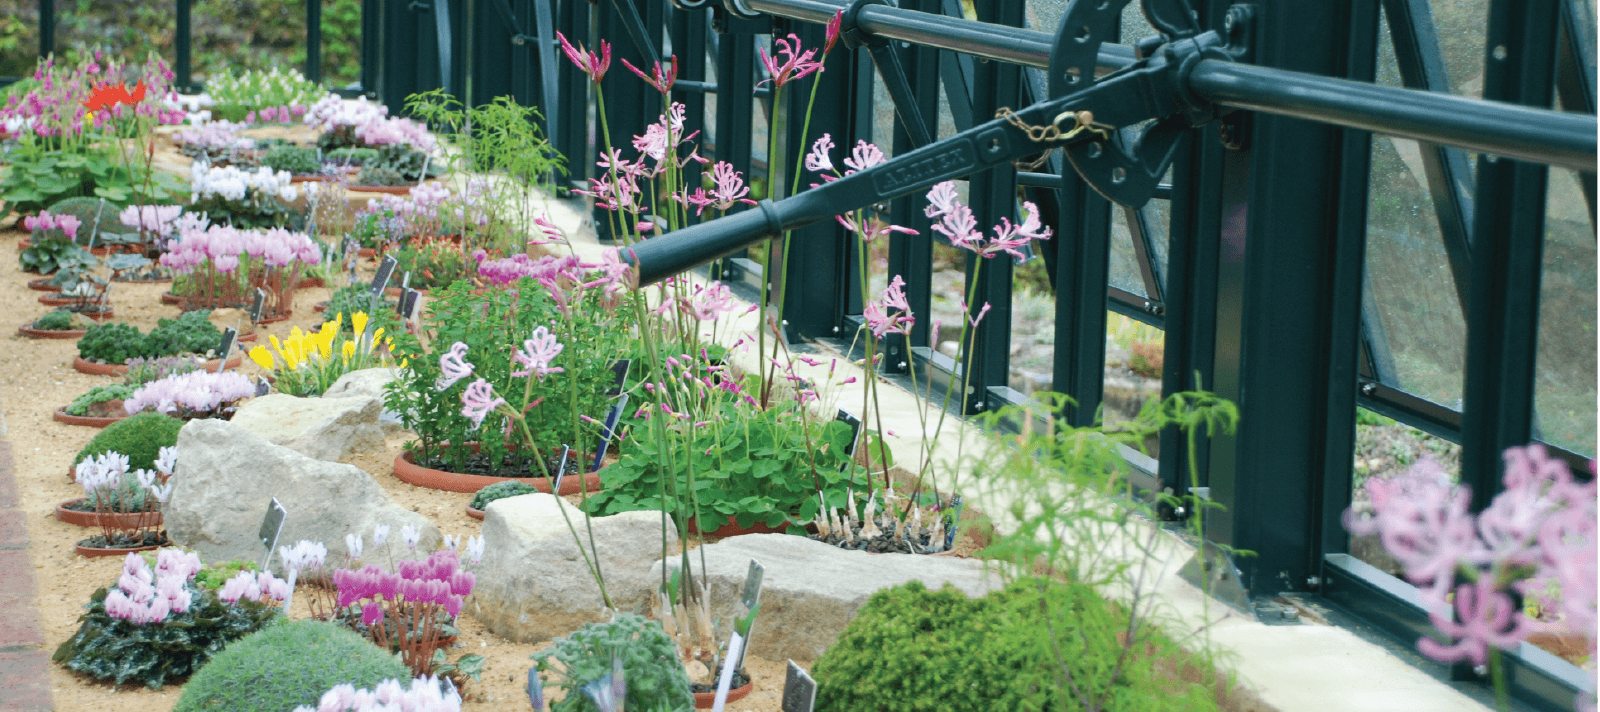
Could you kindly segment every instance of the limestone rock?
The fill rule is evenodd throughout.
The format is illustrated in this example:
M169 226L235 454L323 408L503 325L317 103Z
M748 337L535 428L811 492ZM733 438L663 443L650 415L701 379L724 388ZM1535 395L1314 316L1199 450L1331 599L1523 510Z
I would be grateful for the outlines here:
M998 577L985 575L980 560L908 554L874 554L840 549L803 537L780 534L754 534L728 538L693 551L690 568L698 575L703 550L711 588L712 616L724 630L741 612L737 607L752 558L765 567L759 617L755 625L750 654L773 660L814 661L830 646L875 591L918 579L933 590L949 583L973 598L1003 586ZM653 565L649 578L659 582L662 563ZM676 569L679 560L669 557L667 565Z
M340 461L356 453L384 447L384 435L378 421L382 408L381 401L367 396L333 397L300 397L284 394L272 394L252 399L240 408L231 422L274 444L282 445L319 460Z
M371 368L348 372L335 381L324 394L323 397L342 397L363 396L375 398L381 402L384 398L384 387L397 378L396 368Z
M372 557L374 526L390 525L389 543L397 552L405 550L400 536L403 526L417 527L422 533L418 551L436 550L441 539L438 528L421 515L397 505L372 477L355 466L317 460L269 442L235 423L212 419L189 421L178 434L178 459L171 498L163 514L168 533L176 544L194 548L206 563L238 558L259 561L265 553L257 534L269 503L275 496L288 512L279 543L289 546L303 539L324 543L330 562L343 562L347 554L345 535L353 532L365 538L367 557Z
M500 499L488 505L482 531L486 551L482 563L474 567L477 577L475 589L466 603L466 611L498 635L519 642L538 642L569 632L583 624L607 619L599 590L558 507L564 509L587 546L588 536L581 511L559 498L541 493ZM592 519L593 536L608 594L618 611L642 613L660 579L646 574L661 553L662 519L658 511L638 511Z

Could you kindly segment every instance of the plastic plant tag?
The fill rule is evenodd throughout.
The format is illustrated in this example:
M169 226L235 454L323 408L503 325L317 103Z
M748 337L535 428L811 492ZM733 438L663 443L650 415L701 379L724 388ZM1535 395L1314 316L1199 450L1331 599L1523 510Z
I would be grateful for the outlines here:
M237 338L238 332L232 326L224 330L221 341L217 349L219 356L216 372L219 373L226 369L227 363Z
M964 502L959 493L953 493L951 496L951 506L954 514L946 519L947 523L945 527L945 550L952 548L957 534L957 528L959 525L959 518L964 507Z
M261 564L261 570L265 570L275 549L287 515L285 509L275 497L270 501L259 531L259 537L266 550L266 555Z
M847 456L853 456L859 444L862 433L862 421L845 410L839 409L835 419L845 423L852 428L852 436L849 444L844 451Z
M254 290L253 300L247 313L252 324L259 322L265 301L265 291L259 287Z
M754 622L760 606L760 597L764 576L764 568L757 560L751 559L747 575L740 597L740 604L741 608L739 620L743 622L743 630L735 631L747 641L751 638ZM743 650L732 667L736 670L742 668L744 661Z
M413 320L416 315L415 313L419 302L420 292L414 289L406 288L402 293L396 307L397 314L405 320Z
M404 292L410 289L409 284L411 277L411 272L408 270L402 274L401 291Z
M815 680L802 668L792 660L789 660L781 702L781 712L812 712L814 708L817 686Z
M568 465L570 457L570 446L562 445L562 453L558 467L551 483L551 494L559 496L561 482Z
M717 686L713 708L713 712L723 712L735 669L735 665L723 664ZM743 638L735 632L730 634L727 654L723 660L742 660L743 652Z
M627 376L631 367L631 359L619 359L611 362L609 366L615 376L615 380L612 387L607 392L608 395L615 396L620 394L626 382Z
M603 462L604 456L614 435L619 421L629 400L628 394L623 393L619 401L610 408L604 422L600 442L594 457L592 470L598 470Z
M397 260L391 255L386 255L379 266L371 284L371 292L376 295L381 294L387 286L397 266Z

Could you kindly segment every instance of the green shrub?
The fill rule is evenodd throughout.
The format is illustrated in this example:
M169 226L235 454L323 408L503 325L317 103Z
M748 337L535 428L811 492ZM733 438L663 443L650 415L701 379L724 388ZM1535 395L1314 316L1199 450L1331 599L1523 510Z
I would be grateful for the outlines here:
M131 397L137 387L123 383L115 384L96 386L89 391L77 397L65 410L68 415L81 416L87 416L89 405L115 400L125 400Z
M360 166L376 161L380 156L377 149L358 147L346 147L331 150L325 153L325 157L329 161L341 164Z
M261 164L271 168L276 171L287 171L293 174L315 174L321 172L321 163L318 159L316 150L289 145L280 145L270 150L261 160Z
M540 491L527 483L516 481L503 481L489 485L478 491L469 505L474 509L483 510L492 502L500 499L534 493Z
M77 632L56 649L53 660L73 670L101 680L114 680L118 685L134 681L155 689L193 674L232 642L260 628L277 615L277 608L243 600L234 605L225 604L212 593L201 589L190 582L186 585L193 598L187 612L171 614L164 623L137 625L128 620L112 618L104 608L109 588L101 588L92 595Z
M207 590L216 591L220 590L230 578L242 571L258 572L258 566L254 561L243 559L233 559L208 565L196 574L194 581L196 585Z
M101 431L78 453L73 462L74 466L86 459L107 452L117 452L129 457L129 470L156 469L154 464L162 447L176 445L178 433L184 424L182 420L154 412L143 412L112 424Z
M656 712L687 710L692 708L689 679L678 659L675 644L658 623L634 614L619 613L611 623L589 623L569 635L555 640L552 647L533 654L539 673L552 673L556 678L555 685L566 692L564 699L551 705L552 712L598 712L598 707L579 690L585 685L612 673L614 653L622 659L627 685L626 703L618 708ZM552 661L561 662L561 671L551 665Z
M79 356L86 360L117 364L126 363L129 359L155 356L149 338L132 325L122 322L98 324L89 328L78 342Z
M404 179L399 172L392 168L380 165L372 165L366 167L358 174L355 183L362 186L396 186L407 185L411 182Z
M1172 669L1171 646L1149 628L1142 628L1139 642L1117 669L1122 650L1117 635L1127 629L1127 614L1086 585L1023 579L980 599L970 599L952 586L933 592L917 581L876 592L811 670L819 685L816 708L830 710L924 711L1081 710L1078 693L1103 702L1105 710L1134 712L1217 709L1208 688L1183 682L1163 672ZM1072 685L1065 684L1061 672L1070 673Z
M96 246L104 233L119 233L133 229L125 226L120 222L119 215L121 208L113 202L96 197L72 197L59 200L47 210L54 215L72 215L82 221L75 238L77 243L87 245L90 235L96 235Z
M222 333L209 319L211 313L208 309L184 312L176 319L162 318L148 336L153 357L175 356L188 353L207 355L214 351L220 344Z
M49 312L35 320L32 328L42 330L69 330L73 328L73 312L62 309Z
M189 680L173 712L220 710L231 712L285 712L301 705L315 707L323 694L334 686L345 683L370 690L385 679L411 680L411 671L397 659L352 631L326 621L298 620L272 625L231 645Z

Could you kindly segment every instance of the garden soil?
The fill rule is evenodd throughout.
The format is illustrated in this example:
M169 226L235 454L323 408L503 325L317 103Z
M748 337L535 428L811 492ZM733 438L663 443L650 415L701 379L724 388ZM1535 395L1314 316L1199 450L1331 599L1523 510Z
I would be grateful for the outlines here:
M111 377L82 375L70 367L77 348L73 340L36 340L16 335L13 327L8 327L9 338L0 341L0 404L4 409L0 432L13 446L18 487L32 545L29 550L38 583L38 605L47 645L52 648L71 637L90 594L115 580L123 561L118 557L88 559L75 555L74 544L94 532L55 521L53 511L58 503L81 496L81 490L64 476L73 457L99 430L54 422L50 414L94 386L113 382ZM466 710L529 710L523 690L531 654L550 643L514 644L492 634L470 616L461 617L462 634L450 657L474 652L488 658L481 683L469 684ZM361 454L351 462L373 476L398 503L431 519L443 533L464 537L479 533L482 524L463 512L472 495L425 490L401 482L392 476L391 466L405 439L392 436L384 451ZM181 685L152 690L134 686L116 688L51 664L50 680L57 712L96 712L114 707L121 712L166 712L181 697ZM25 288L28 277L10 256L23 232L0 232L0 311L18 326L49 310L37 301L39 293ZM167 284L116 284L110 297L119 318L147 331L161 318L178 316L178 309L158 302ZM756 679L756 690L748 697L727 707L730 711L777 712L785 664L748 656L747 668ZM298 291L291 320L262 327L264 335L286 336L291 328L312 329L320 320L311 305L330 297L328 288ZM295 617L307 617L306 596L296 596ZM243 373L260 373L256 365L246 360Z

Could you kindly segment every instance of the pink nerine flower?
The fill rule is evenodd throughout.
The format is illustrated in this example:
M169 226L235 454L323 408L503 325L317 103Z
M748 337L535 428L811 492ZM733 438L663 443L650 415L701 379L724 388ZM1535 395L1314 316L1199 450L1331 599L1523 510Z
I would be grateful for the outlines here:
M882 149L875 145L859 139L857 144L852 150L851 158L844 159L844 164L853 170L845 171L848 174L867 169L885 162L887 159Z
M786 39L780 38L773 40L777 51L770 56L764 48L757 48L761 63L770 77L757 84L757 87L769 81L777 88L781 88L788 83L823 69L823 64L812 60L816 53L815 49L800 51L801 45L797 35L790 33ZM777 54L788 58L779 63L776 58Z
M810 151L804 158L804 167L808 170L821 173L836 170L828 152L835 146L829 133L825 133L814 142ZM831 180L832 176L824 176L824 180Z
M454 343L446 353L441 356L439 361L442 374L435 383L435 389L442 391L453 385L460 380L472 374L474 370L473 364L464 361L464 356L469 348L463 341Z
M461 398L464 406L461 412L463 416L472 421L475 427L481 426L485 417L498 406L508 404L505 400L494 395L493 387L485 379L479 378L469 385L463 392Z
M887 333L893 332L909 336L915 323L915 319L903 290L905 282L900 275L895 275L879 301L870 302L864 309L864 317L875 337L881 338Z
M668 57L668 66L664 72L660 61L655 62L651 76L647 76L639 69L635 67L625 59L621 60L624 65L648 84L664 95L668 95L677 78L678 68L676 57Z
M515 377L523 377L534 375L541 379L546 375L563 372L563 368L549 368L550 362L563 351L564 347L546 327L540 325L532 333L532 338L525 340L522 349L513 354L513 358L526 368L510 373Z
M567 57L581 70L590 76L593 82L600 83L609 67L611 56L611 46L606 40L600 40L600 54L586 50L574 48L567 40L562 33L558 31L557 36Z

